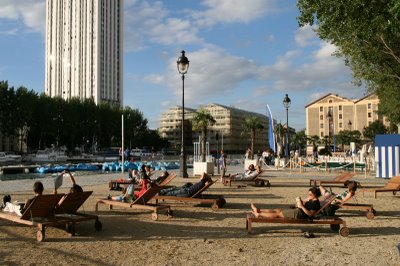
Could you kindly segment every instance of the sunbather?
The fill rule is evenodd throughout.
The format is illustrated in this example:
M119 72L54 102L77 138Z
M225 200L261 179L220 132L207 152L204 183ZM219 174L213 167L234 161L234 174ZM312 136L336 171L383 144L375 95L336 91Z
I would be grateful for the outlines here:
M336 197L334 201L326 208L325 213L330 216L332 216L335 214L336 210L340 208L340 206L350 199L355 195L355 191L357 190L357 182L353 181L346 181L344 184L347 188L348 189L340 194L335 194ZM322 195L327 196L333 194L333 193L322 186L319 187Z
M116 196L109 196L109 200L110 198L117 201L131 202L135 197L134 192L134 185L133 183L128 185L124 193L120 195Z
M247 169L244 173L240 173L232 175L228 178L231 180L252 180L261 173L262 169L257 164L257 168L252 164L251 163L248 167L248 171Z
M312 187L309 189L307 201L303 201L300 197L296 198L296 208L292 209L259 209L252 203L251 206L253 214L257 217L276 218L290 218L303 219L307 219L314 216L317 211L321 208L320 205L319 198L321 194L320 190L316 187Z
M162 189L159 193L159 195L166 196L188 197L191 197L206 185L210 182L212 182L211 178L205 173L203 173L200 177L200 181L194 184L188 183L184 185L181 187L174 187Z
M33 191L35 195L33 198L27 199L24 203L20 204L11 203L11 198L9 195L7 198L8 202L3 202L4 206L3 211L14 212L19 216L22 216L25 210L30 204L37 196L42 195L44 188L43 184L39 181L36 181L33 186Z
M83 190L81 186L77 184L76 183L75 179L72 174L70 170L68 168L59 174L57 178L62 178L66 175L69 175L70 178L72 183L72 187L70 189L70 193L74 193L83 192ZM54 194L57 194L57 190L58 188L56 184L56 188L54 190Z

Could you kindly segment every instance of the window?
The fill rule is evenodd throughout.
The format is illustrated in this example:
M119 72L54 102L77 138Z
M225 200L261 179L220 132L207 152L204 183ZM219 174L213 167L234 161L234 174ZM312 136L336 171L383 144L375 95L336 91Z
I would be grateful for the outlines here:
M323 107L321 105L320 110L320 112L323 112Z
M342 122L339 123L339 128L342 128Z
M339 119L342 119L342 114L339 114Z
M323 127L324 129L324 124L322 122L320 125L321 130Z
M370 103L368 103L368 109L371 109L372 108L372 104Z
M368 118L371 118L372 116L371 112L368 112Z
M342 106L340 104L338 108L340 112L341 110L342 112Z
M327 101L330 103L332 103L332 100Z
M320 120L323 120L323 115L320 115Z
M324 137L324 133L322 131L320 134L321 139L322 138Z

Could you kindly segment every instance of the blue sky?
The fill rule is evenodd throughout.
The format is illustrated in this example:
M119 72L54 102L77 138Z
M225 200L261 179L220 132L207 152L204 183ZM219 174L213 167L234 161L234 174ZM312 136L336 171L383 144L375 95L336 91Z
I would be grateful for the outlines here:
M124 105L139 109L148 120L150 129L157 128L160 115L170 107L181 104L182 80L177 70L176 63L181 50L185 50L190 63L189 69L185 79L185 106L195 108L202 104L216 103L265 114L267 103L270 107L273 115L278 122L286 123L286 113L282 103L284 97L287 92L292 101L289 111L289 125L299 130L305 128L305 105L330 92L350 98L361 98L366 92L364 88L352 86L351 71L344 65L343 60L331 55L335 50L334 46L318 39L310 26L299 28L296 18L298 14L295 0L166 0L160 1L124 0ZM45 47L44 39L45 23L45 0L0 0L0 80L8 80L10 86L18 87L22 85L40 93L44 91Z

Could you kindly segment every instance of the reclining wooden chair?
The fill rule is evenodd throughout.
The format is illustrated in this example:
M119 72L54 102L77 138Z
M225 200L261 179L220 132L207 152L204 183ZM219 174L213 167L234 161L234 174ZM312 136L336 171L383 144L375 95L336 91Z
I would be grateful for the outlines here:
M384 187L378 188L372 188L374 189L367 188L363 189L363 196L365 191L373 192L374 194L374 198L377 198L377 193L384 192L392 192L394 196L399 190L400 192L400 176L396 176L394 177L393 177L386 183Z
M190 197L165 196L160 195L156 195L153 199L155 199L157 204L159 200L164 201L172 201L191 202L199 204L210 204L212 209L215 211L221 208L225 205L226 201L222 195L218 195L204 194L203 192L207 190L210 186L214 184L216 181L211 181L213 182L208 182L205 186L192 196Z
M46 227L49 226L67 225L71 222L67 219L56 217L54 214L56 206L64 195L64 194L50 194L46 195L41 195L36 197L29 205L22 214L22 216L18 216L16 213L12 213L0 211L0 218L6 220L15 222L21 224L32 226L36 226L38 229L36 239L40 242L45 239Z
M324 180L314 179L310 179L310 186L318 186L324 184L343 184L350 179L355 176L355 173L351 172L344 172L342 173L331 180Z
M96 203L95 210L98 211L98 205L101 204L109 205L109 209L111 209L115 206L140 210L148 210L152 211L151 220L158 220L158 211L163 209L167 209L167 215L172 217L172 211L169 205L164 205L152 204L148 202L165 186L159 186L153 185L144 193L139 197L130 203L128 202L123 202L110 199L98 199Z
M71 223L67 225L67 229L73 236L75 233L75 224L79 222L91 220L96 220L94 225L96 231L101 231L102 225L97 215L90 214L78 212L79 207L80 208L93 192L94 191L87 191L83 192L79 192L66 194L64 197L62 197L55 210L56 217L61 217L69 220Z
M228 184L231 188L232 184L233 183L243 183L247 184L254 183L255 186L259 186L264 187L264 186L269 187L271 187L269 180L261 178L261 175L263 171L262 171L259 173L251 179L232 179L232 177L224 177L223 179L223 183L226 187Z
M349 235L349 230L346 226L346 222L340 218L335 216L331 217L322 216L323 210L335 199L335 195L330 195L332 196L327 197L323 203L320 209L315 213L313 217L309 219L283 218L274 218L260 217L256 217L253 213L247 214L246 223L246 228L249 234L252 233L252 223L270 223L291 224L313 224L311 225L318 224L329 224L331 229L334 231L338 231L341 236L346 237ZM342 225L342 228L339 227Z

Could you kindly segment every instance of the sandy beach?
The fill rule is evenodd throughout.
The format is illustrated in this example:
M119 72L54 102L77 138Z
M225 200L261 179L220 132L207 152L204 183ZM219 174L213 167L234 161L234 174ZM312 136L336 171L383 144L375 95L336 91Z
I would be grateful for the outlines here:
M367 219L364 212L341 210L336 213L347 222L351 234L347 237L342 237L336 232L331 231L328 225L298 225L253 223L253 234L248 234L246 230L246 215L250 210L250 203L255 202L260 208L285 208L294 204L296 196L306 197L310 178L332 179L337 173L308 172L304 173L285 171L266 171L262 174L272 183L272 188L251 186L239 187L235 186L229 187L216 182L206 193L223 195L228 203L222 208L214 212L209 206L196 206L190 203L170 202L174 216L169 218L161 211L158 221L153 221L149 212L117 208L110 210L104 205L100 205L99 212L95 212L96 199L110 194L117 195L116 191L109 191L107 184L109 180L121 177L120 173L113 173L85 176L75 175L77 183L83 186L84 190L93 190L93 194L84 204L80 211L99 215L104 230L96 233L93 221L83 222L77 225L75 236L69 236L66 231L58 228L47 228L45 242L36 242L36 228L0 220L0 265L130 265L135 264L158 265L400 265L400 255L398 249L400 242L400 194L382 193L375 200L372 193L357 193L354 202L373 204L377 213L374 219ZM0 195L11 194L14 200L23 200L31 196L31 188L34 180L0 181ZM359 173L354 179L360 181L363 186L382 186L387 181ZM52 176L41 179L44 184L46 193L52 193ZM172 185L181 185L186 182L196 182L196 177L185 179L177 177L172 181ZM228 173L242 172L243 166L229 167ZM304 238L303 231L309 231L315 234L316 238ZM60 192L67 192L70 185L66 179ZM344 188L332 187L333 192L341 192Z

